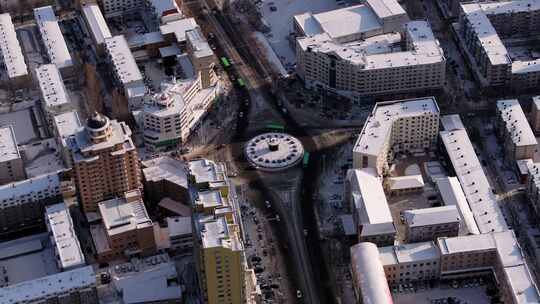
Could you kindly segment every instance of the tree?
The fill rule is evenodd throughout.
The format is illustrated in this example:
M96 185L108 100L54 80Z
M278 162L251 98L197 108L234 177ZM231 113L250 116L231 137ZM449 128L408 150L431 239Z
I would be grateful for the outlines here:
M104 113L104 106L103 99L100 93L101 91L101 85L97 76L96 68L93 64L85 63L83 67L84 71L85 79L85 92L88 102L89 112L93 112L96 111L100 113Z

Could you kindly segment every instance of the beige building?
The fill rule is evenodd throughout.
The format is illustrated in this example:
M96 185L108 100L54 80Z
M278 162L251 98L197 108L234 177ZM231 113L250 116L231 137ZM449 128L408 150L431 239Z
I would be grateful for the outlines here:
M26 178L23 160L18 148L13 127L11 125L3 127L0 127L0 185L21 180Z
M98 202L118 196L128 191L141 188L141 176L137 151L131 139L131 130L125 123L114 120L110 120L106 117L95 112L87 121L85 128L80 128L76 134L68 139L69 145L72 155L73 167L81 204L85 212L96 212L98 208Z
M439 109L434 97L382 102L376 104L371 114L366 121L353 149L353 168L375 168L378 175L384 175L389 167L389 163L397 153L409 153L434 149L436 146L439 127Z
M424 21L410 21L406 13L396 0L369 0L362 4L317 14L307 13L294 16L294 26L296 37L297 73L304 80L306 87L317 90L340 95L357 100L366 95L381 94L442 88L445 80L445 59L443 51L434 35L428 22Z
M102 220L101 224L91 226L91 232L99 261L108 261L123 257L140 256L144 256L152 254L156 249L156 244L152 220L150 219L145 207L139 189L134 191L126 192L123 197L112 199L99 203L99 210Z
M508 163L513 164L518 160L529 159L534 159L538 143L519 102L516 98L511 100L501 100L497 101L497 118L496 125L499 137L503 141L503 145L505 150L505 156Z
M368 242L363 242L355 245L350 248L351 260L352 285L355 293L356 303L366 303L389 304L393 304L392 296L387 282L384 268L380 258L378 249L375 244Z
M435 240L439 237L448 237L457 236L459 232L462 220L456 206L449 206L435 207L429 208L408 210L403 212L403 217L406 228L406 238L408 243L416 242L431 241Z
M379 254L379 258L382 263L386 277L388 283L392 285L418 281L425 281L439 278L440 274L440 254L438 248L433 241L428 242L424 242L383 247L378 248Z
M531 125L532 129L535 134L539 134L540 132L540 96L534 96L532 100L533 101L530 116Z

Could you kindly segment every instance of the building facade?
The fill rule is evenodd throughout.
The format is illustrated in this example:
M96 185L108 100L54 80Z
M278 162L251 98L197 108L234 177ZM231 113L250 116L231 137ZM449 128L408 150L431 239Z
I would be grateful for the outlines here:
M43 111L46 115L47 119L51 123L55 115L70 111L74 109L66 90L60 71L55 64L46 64L38 67L35 72L41 95L41 103Z
M131 139L131 129L123 122L117 122L95 112L87 121L85 128L80 128L74 136L68 139L80 201L85 212L96 212L100 201L112 198L121 195L125 192L141 188L141 176L137 151Z
M530 115L531 128L535 134L540 134L540 96L534 96L532 99L532 107Z
M23 160L19 151L13 128L14 127L10 125L5 127L0 127L0 185L21 180L26 178Z
M191 200L189 190L188 172L189 168L188 163L166 156L146 160L141 162L143 175L143 182L145 190L145 197L151 203L156 204L165 198L169 198L175 201L183 204L187 206L191 206Z
M23 53L19 43L11 17L10 13L0 14L0 61L5 68L5 74L0 77L0 84L13 88L24 87L28 86L30 78L27 66L25 62Z
M449 206L435 207L429 208L408 210L403 212L403 216L406 227L406 236L407 242L419 242L432 241L444 236L449 237L457 236L460 230L462 219L456 207L451 205Z

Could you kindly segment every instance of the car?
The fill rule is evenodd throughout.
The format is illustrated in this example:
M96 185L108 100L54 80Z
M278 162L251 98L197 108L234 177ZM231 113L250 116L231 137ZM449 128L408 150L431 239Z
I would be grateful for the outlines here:
M265 201L266 208L271 208L271 205L269 201Z
M299 299L301 299L303 296L302 292L299 290L297 290L296 293L296 297Z
M254 273L258 274L264 272L264 267L260 266L256 267L255 266Z
M262 260L262 258L258 256L252 256L251 259L252 262L261 262Z
M278 10L277 9L275 6L270 6L270 11L274 12Z

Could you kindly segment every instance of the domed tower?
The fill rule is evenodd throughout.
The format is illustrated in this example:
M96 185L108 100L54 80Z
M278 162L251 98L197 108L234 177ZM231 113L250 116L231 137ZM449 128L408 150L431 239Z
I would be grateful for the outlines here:
M96 112L95 112L87 119L86 128L89 136L92 143L98 143L106 141L110 137L112 133L112 129L111 127L110 120L105 116Z

